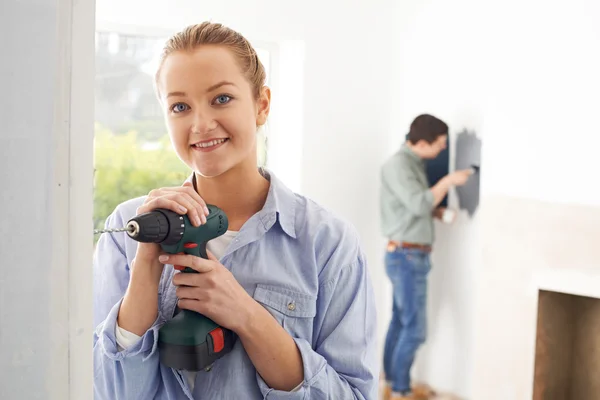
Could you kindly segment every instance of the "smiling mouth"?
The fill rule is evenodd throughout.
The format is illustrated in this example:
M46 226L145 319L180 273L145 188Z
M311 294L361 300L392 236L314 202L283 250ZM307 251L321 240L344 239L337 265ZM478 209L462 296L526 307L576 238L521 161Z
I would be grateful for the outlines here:
M192 145L193 148L202 151L209 151L215 149L225 143L230 139L227 138L223 138L219 139L215 139L207 141L197 143Z

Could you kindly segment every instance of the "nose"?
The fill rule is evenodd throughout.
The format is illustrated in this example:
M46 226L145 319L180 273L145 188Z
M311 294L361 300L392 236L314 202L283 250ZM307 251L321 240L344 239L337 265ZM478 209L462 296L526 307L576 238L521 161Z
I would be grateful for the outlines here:
M211 114L205 111L198 110L192 115L194 115L192 123L192 132L198 134L206 134L210 132L216 128L217 124Z

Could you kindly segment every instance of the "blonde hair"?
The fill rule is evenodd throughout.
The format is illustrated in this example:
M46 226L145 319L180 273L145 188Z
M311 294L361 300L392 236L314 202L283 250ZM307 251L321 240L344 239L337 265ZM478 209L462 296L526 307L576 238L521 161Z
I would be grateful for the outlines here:
M237 58L242 72L252 87L255 99L259 99L266 79L266 75L264 67L260 61L255 50L246 38L239 33L218 23L205 22L189 26L173 36L166 42L160 57L159 64L155 77L155 83L158 94L158 82L161 68L165 60L171 53L179 51L192 51L201 46L206 45L220 45L229 48Z

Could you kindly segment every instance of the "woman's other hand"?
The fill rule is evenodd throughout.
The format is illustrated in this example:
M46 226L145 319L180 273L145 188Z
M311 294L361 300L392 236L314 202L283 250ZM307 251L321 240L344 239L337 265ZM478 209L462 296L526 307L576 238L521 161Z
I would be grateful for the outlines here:
M178 273L173 276L172 283L177 286L176 293L179 300L178 304L180 308L195 311L209 318L219 325L235 332L242 328L249 322L257 304L238 282L230 271L220 263L213 254L207 251L209 260L191 255L160 255L160 262L191 268L199 273Z

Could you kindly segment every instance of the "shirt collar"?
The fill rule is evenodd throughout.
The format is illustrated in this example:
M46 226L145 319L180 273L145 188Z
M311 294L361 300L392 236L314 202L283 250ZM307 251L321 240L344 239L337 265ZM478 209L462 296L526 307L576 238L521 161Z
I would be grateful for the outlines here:
M285 233L291 237L296 238L295 224L296 198L294 193L270 171L264 168L260 168L261 173L270 183L266 201L259 215L261 221L267 230L277 221ZM184 181L194 183L194 172Z
M401 152L405 153L406 154L414 160L420 163L424 163L424 160L420 157L419 157L406 143L401 146Z

